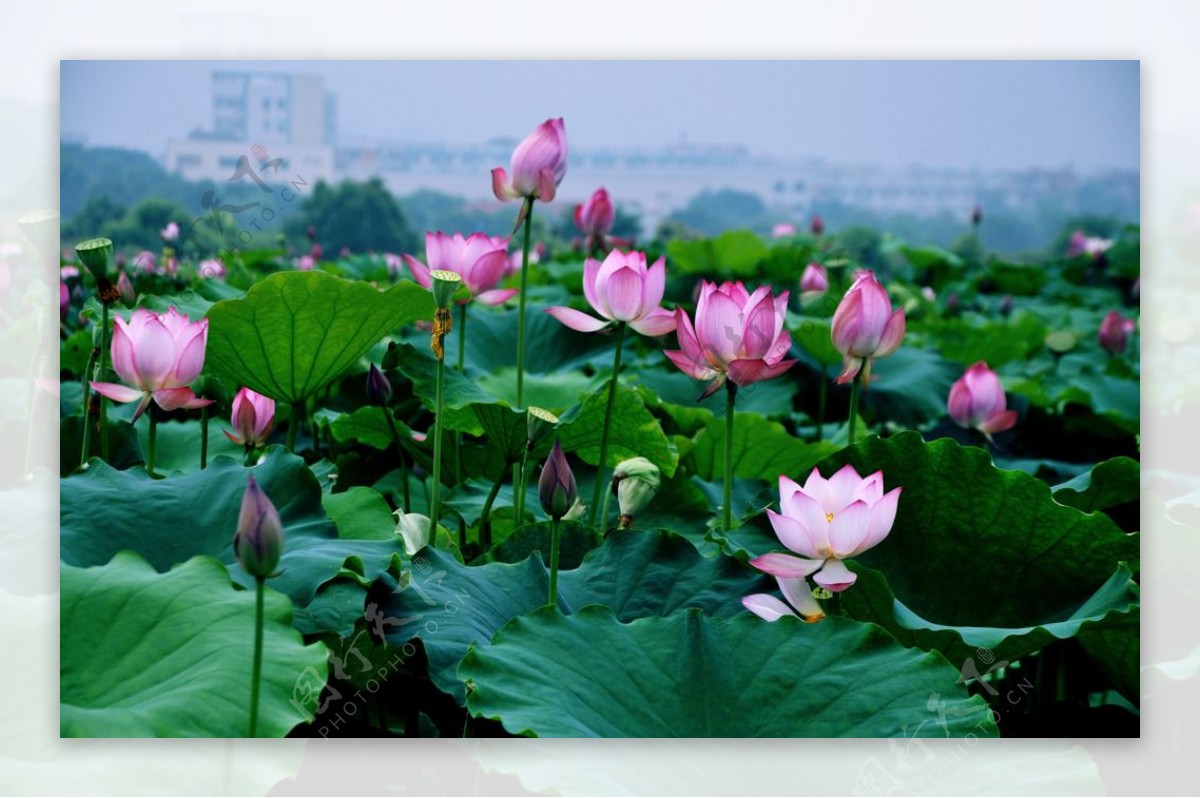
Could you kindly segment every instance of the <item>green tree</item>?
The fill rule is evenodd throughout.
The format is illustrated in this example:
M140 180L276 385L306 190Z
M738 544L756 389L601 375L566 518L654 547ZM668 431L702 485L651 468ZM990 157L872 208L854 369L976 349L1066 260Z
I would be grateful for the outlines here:
M362 183L345 181L334 187L319 181L313 191L302 203L299 214L288 220L287 229L293 240L302 239L310 226L315 229L318 241L329 256L336 255L344 246L354 252L413 252L420 247L420 242L409 225L397 201L387 190L378 177Z

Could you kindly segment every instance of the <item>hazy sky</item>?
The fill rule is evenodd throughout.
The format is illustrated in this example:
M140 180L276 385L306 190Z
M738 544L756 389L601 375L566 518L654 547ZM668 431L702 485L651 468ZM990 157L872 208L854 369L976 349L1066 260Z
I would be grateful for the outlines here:
M61 132L94 145L126 146L161 154L168 139L184 137L191 128L211 128L211 73L214 68L320 73L338 98L338 130L341 141L377 139L478 142L500 135L520 137L549 116L564 116L570 142L580 147L666 144L677 141L747 144L754 153L793 158L819 156L831 161L992 168L1073 166L1081 170L1139 167L1139 63L1134 61L842 62L633 61L601 62L332 62L97 62L61 63Z

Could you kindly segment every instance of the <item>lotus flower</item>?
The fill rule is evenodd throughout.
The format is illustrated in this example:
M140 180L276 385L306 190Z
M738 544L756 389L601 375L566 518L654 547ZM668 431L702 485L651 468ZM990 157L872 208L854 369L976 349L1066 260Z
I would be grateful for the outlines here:
M296 260L296 269L300 271L312 271L316 263L311 255L303 255Z
M403 256L416 282L427 289L432 286L431 271L449 271L461 276L473 299L487 305L499 305L518 293L516 289L496 289L495 286L504 278L506 268L508 239L476 233L465 239L461 234L450 235L439 232L426 234L426 255L428 265L407 254Z
M1129 337L1136 327L1136 321L1123 318L1117 311L1113 310L1108 313L1099 327L1098 338L1100 345L1105 349L1115 354L1124 352L1128 344Z
M811 220L810 227L811 231L814 235L819 236L823 234L825 227L822 217L819 215L814 215Z
M1097 258L1114 245L1112 240L1099 237L1088 236L1079 230L1075 230L1071 235L1068 246L1068 256L1086 255L1092 258Z
M171 307L165 315L143 309L135 310L129 322L116 316L111 351L113 369L126 385L98 382L90 383L95 390L119 403L140 402L133 418L134 422L148 407L152 398L163 410L192 409L210 405L212 400L198 398L188 386L199 374L204 364L208 322L206 318L194 323Z
M134 264L140 268L146 273L153 273L157 271L157 263L154 253L143 250L134 259Z
M590 258L585 261L583 283L585 298L601 319L567 307L557 306L545 310L569 328L583 332L597 332L617 322L626 322L641 334L651 336L663 335L676 329L676 315L660 306L665 288L665 259L661 257L648 268L645 253L634 251L626 253L613 249L602 262Z
M801 276L800 284L802 291L806 294L822 294L829 289L829 281L827 272L821 264L814 262L807 265Z
M160 235L164 243L174 242L178 238L180 231L179 225L175 221L171 221L160 231Z
M564 517L577 499L577 487L575 478L559 442L556 440L549 456L542 469L539 481L539 498L545 512L553 519L560 519Z
M365 391L368 401L373 405L387 407L390 403L393 396L393 388L387 377L377 365L372 363L369 368L368 374L365 385Z
M137 297L135 288L126 271L122 268L119 273L117 284L117 289L123 302L128 306L133 306L136 302Z
M585 203L576 206L574 212L574 222L581 233L587 236L601 238L612 230L615 219L615 209L605 188L598 188Z
M275 400L244 387L236 394L232 404L231 419L235 432L225 431L225 435L234 443L251 448L258 448L266 444L272 429L276 406Z
M977 429L990 439L993 434L1007 430L1016 423L1017 413L1006 409L1005 393L995 372L989 369L985 361L980 361L971 366L960 379L955 382L950 391L947 406L949 415L960 427Z
M744 607L768 622L773 622L785 616L799 617L810 624L824 619L824 613L817 601L813 596L807 579L800 577L794 578L776 577L781 594L787 599L786 603L769 594L756 594L744 597L742 603Z
M817 584L830 591L839 592L853 585L857 577L844 564L843 560L856 556L880 543L890 532L895 518L901 487L884 494L882 471L864 478L848 463L826 481L815 467L802 487L784 475L779 477L781 514L768 509L768 516L776 534L785 547L799 555L773 553L760 556L749 563L757 569L782 579L803 579L811 575Z
M205 279L225 279L227 275L227 271L225 266L221 260L216 258L209 258L201 261L198 266L198 273L200 278Z
M838 384L852 381L863 369L865 382L869 379L870 361L888 356L900 346L905 333L905 315L903 309L892 311L888 294L871 271L858 272L855 282L843 298L833 316L831 332L834 346L844 357L844 369L837 379Z
M383 257L387 268L390 279L395 280L400 274L403 263L403 259L399 255L392 253L384 253Z
M776 239L794 236L796 235L797 231L794 225L789 223L777 223L772 229L771 237Z
M60 281L60 321L65 322L69 312L71 295L68 287L65 282Z
M258 485L253 476L250 476L244 495L233 540L234 552L243 569L256 579L264 579L274 574L282 554L284 539L284 530L278 511L267 495Z
M522 267L523 251L519 249L510 254L505 269L505 276L519 274ZM531 249L529 257L529 264L534 265L540 262L546 251L546 245L542 242L537 242Z
M789 292L773 297L768 285L760 287L751 295L741 282L718 285L703 281L697 305L694 325L682 309L676 309L677 333L680 349L663 353L683 372L696 379L712 380L700 398L705 398L721 387L728 378L739 387L773 378L787 371L797 361L783 359L791 347L791 336L783 329Z
M502 168L492 169L493 189L496 198L502 201L525 198L531 198L550 203L554 199L558 186L566 174L568 149L563 118L547 120L515 148L511 161L511 176Z

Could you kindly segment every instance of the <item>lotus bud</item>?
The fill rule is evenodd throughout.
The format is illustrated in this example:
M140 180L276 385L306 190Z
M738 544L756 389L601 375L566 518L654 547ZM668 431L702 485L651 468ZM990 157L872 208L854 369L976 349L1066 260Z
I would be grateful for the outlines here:
M254 477L250 475L243 499L233 542L234 551L241 566L249 574L257 579L265 579L274 574L280 560L284 543L284 531L278 511L267 495L257 484Z
M543 467L539 480L539 496L543 509L551 519L560 520L565 516L577 499L576 480L559 442L556 440L552 450Z
M65 282L60 281L60 321L65 322L69 313L71 297L70 291Z
M559 422L559 418L549 411L543 408L531 406L527 410L527 432L528 448L532 450L548 435L553 432Z
M983 212L981 206L977 204L972 211L971 222L973 226L978 227L981 223L983 219Z
M133 307L136 303L137 295L133 285L125 270L121 268L117 283L117 290L124 304L128 307Z
M234 427L234 433L226 431L226 436L233 442L251 449L259 448L265 445L272 430L276 404L274 400L244 387L235 396L232 403L231 421Z
M802 292L809 294L822 294L828 290L829 284L828 274L823 266L815 261L807 265L802 274L800 285Z
M813 235L818 236L823 234L825 227L822 217L819 215L814 215L811 220L810 228Z
M372 363L367 376L366 385L366 393L368 400L371 404L386 407L390 404L393 394L393 389L389 380L378 366Z
M1137 323L1130 319L1123 318L1117 311L1113 310L1108 313L1101 324L1098 333L1098 339L1101 346L1110 352L1117 354L1124 352L1127 347L1129 338Z
M619 528L627 528L631 526L634 518L654 498L661 484L660 469L644 457L636 457L617 464L612 483L618 498L620 513Z
M423 548L430 544L431 539L430 518L424 515L413 513L406 513L401 509L394 512L398 520L395 533L403 539L408 556L413 556Z
M111 264L113 252L113 242L106 238L95 238L77 244L75 248L76 253L82 263L92 274L99 284L103 286L110 285L108 276Z

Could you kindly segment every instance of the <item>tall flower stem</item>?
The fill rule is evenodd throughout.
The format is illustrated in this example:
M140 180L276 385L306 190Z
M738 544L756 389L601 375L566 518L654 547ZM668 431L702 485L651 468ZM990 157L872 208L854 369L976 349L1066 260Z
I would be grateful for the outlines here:
M733 476L733 441L735 406L737 386L732 380L727 380L726 384L727 392L724 458L724 471L723 502L722 509L723 513L722 526L723 531L728 532L733 528L732 498Z
M466 342L466 332L468 303L464 303L459 306L459 320L458 349L456 371L461 374L464 372L464 361ZM454 447L455 455L455 484L461 483L463 479L462 466L462 433L458 431L455 435Z
M157 414L153 406L149 408L147 413L149 426L148 443L146 457L146 467L148 475L153 478L157 476L154 470L155 465L156 453L157 423Z
M528 198L524 201L523 214L524 218L523 251L518 302L518 329L516 406L524 409L523 397L525 345L526 294L531 238L531 225L534 199Z
M514 490L515 490L513 507L514 521L514 530L522 524L524 516L528 446L522 453L519 465L514 474Z
M826 415L828 375L823 365L819 385L818 413L817 422L817 442L823 441L824 424Z
M407 458L389 406L383 406L382 411L395 445L400 466L402 495L405 512L412 512L410 501L409 470Z
M557 583L560 542L560 532L561 518L551 518L551 542L550 569L548 605L553 606L557 605Z
M502 485L506 479L509 464L507 463L486 497L480 517L480 546L485 551L491 548L492 542L490 519L491 509Z
M291 417L289 418L286 444L290 452L295 453L298 428L300 423L300 418L302 414L302 403L298 402L294 402L291 406Z
M856 429L860 397L862 372L861 371L852 379L851 390L848 429L848 444L852 446L855 442Z
M201 415L201 435L200 466L201 470L206 469L208 457L208 436L209 422L208 407L206 405L200 409Z
M90 379L94 377L93 373L99 353L99 349L93 348L89 356L82 380L83 400L83 423L82 446L80 458L81 468L86 462L90 449L92 420L91 403Z
M101 335L101 349L97 375L98 381L104 381L107 376L107 365L109 346L109 307L107 302L102 302ZM108 462L110 454L109 435L107 421L107 405L106 398L102 394L99 403L99 419L101 447L101 454L104 460Z
M435 418L433 457L433 468L431 490L430 531L432 536L436 536L439 521L441 506L441 490L442 450L444 403L444 380L445 364L443 356L437 359L435 400L437 414ZM465 542L460 539L460 549Z
M248 737L253 738L257 736L257 727L262 659L264 619L264 606L265 578L256 576L255 638L252 670L249 727Z
M589 511L589 524L594 525L596 512L601 503L601 493L605 484L603 477L607 466L607 455L609 434L620 370L623 342L626 326L625 322L618 322L616 327L615 346L612 376L610 380L600 444L599 460L592 501ZM603 506L599 521L601 536L606 532L611 491L604 491Z

